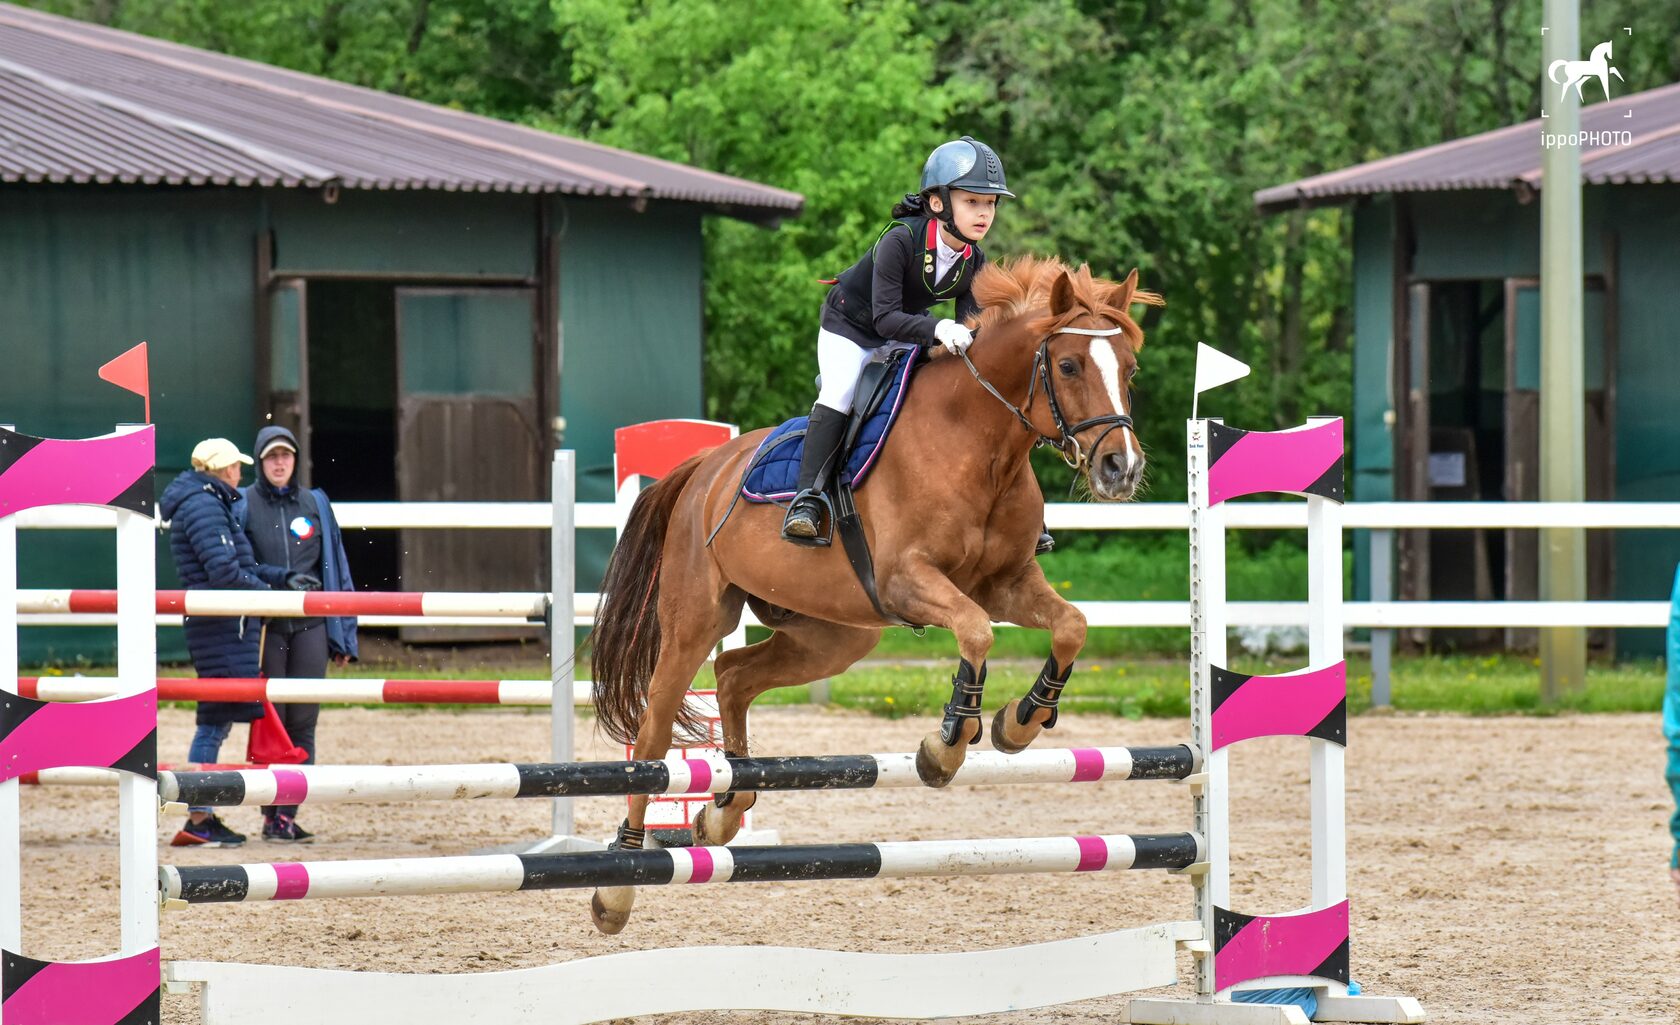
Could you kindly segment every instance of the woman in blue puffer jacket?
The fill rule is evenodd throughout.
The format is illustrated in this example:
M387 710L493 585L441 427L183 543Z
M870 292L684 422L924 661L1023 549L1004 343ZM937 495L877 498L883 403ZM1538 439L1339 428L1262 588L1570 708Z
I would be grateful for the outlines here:
M192 452L192 469L182 473L166 487L159 504L160 514L171 523L171 548L180 581L187 589L233 589L266 590L285 585L284 569L259 566L233 512L242 465L253 462L226 439L212 438L199 443ZM254 617L186 616L184 625L188 650L199 677L259 677L259 645L261 620ZM250 722L263 716L261 703L199 702L197 713L197 729L187 758L194 763L215 763L233 722ZM172 841L175 846L238 846L245 838L225 826L209 808L192 808L187 822Z

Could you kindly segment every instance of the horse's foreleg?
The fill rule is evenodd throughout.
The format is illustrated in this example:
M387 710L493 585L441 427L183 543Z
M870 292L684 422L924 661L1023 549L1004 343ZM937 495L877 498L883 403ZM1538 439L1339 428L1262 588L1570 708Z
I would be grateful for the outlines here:
M981 719L981 704L986 673L986 658L993 641L990 616L940 572L928 566L910 566L896 574L887 596L889 604L906 620L944 627L954 632L962 659L954 676L951 700L945 707L940 729L926 735L918 750L916 765L921 782L932 787L943 787L949 783L963 763L968 746L978 741L985 731Z
M995 749L1013 755L1028 746L1043 730L1053 728L1057 720L1059 699L1087 635L1085 615L1051 588L1037 564L1032 564L1011 580L986 592L987 608L994 620L1051 631L1052 653L1027 694L1001 707L992 722L991 740Z

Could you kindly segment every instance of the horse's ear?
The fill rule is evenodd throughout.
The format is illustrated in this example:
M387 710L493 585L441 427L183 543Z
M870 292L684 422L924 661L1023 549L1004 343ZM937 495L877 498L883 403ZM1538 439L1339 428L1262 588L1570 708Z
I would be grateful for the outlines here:
M1060 270L1057 275L1051 289L1049 306L1051 315L1059 317L1075 307L1075 290L1073 281L1065 270Z
M1124 280L1113 286L1109 293L1105 298L1106 303L1117 310L1126 311L1133 301L1133 297L1137 290L1138 272L1134 267Z

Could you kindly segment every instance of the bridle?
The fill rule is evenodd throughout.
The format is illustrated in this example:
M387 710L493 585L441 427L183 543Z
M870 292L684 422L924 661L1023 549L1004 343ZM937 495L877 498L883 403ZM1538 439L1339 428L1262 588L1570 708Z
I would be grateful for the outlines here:
M965 350L960 355L974 377L988 392L1012 412L1026 429L1037 436L1035 446L1048 445L1056 448L1068 466L1078 471L1085 469L1087 451L1076 438L1078 434L1091 428L1107 426L1088 451L1095 451L1112 431L1120 428L1135 429L1131 416L1118 412L1090 418L1068 427L1056 395L1052 376L1048 368L1048 345L1056 336L1065 334L1104 338L1122 334L1124 327L1097 329L1067 327L1049 333L1041 343L1036 354L1027 397L1022 406L1018 407L1002 395L979 371ZM1039 431L1032 423L1025 411L1031 406L1036 388L1041 377L1050 411L1059 436L1054 438Z

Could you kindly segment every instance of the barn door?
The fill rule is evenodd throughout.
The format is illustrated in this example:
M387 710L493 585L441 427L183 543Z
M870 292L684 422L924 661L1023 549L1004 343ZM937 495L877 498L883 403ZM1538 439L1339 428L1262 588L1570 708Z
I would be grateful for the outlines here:
M1505 499L1512 501L1537 501L1540 497L1540 291L1537 279L1511 279L1506 282L1506 442ZM1585 498L1590 501L1614 500L1614 454L1610 396L1615 373L1614 332L1607 330L1610 303L1602 280L1589 276L1583 295L1584 333ZM1506 600L1538 600L1539 534L1533 530L1506 531ZM1613 532L1602 530L1587 531L1588 598L1610 598L1613 587ZM1537 645L1537 631L1530 629L1507 630L1507 646L1529 650ZM1591 630L1590 640L1596 647L1609 643L1610 630Z
M545 499L545 437L540 428L537 398L536 292L526 288L399 288L395 290L398 376L397 487L400 501L529 501ZM547 591L547 538L539 531L526 531L404 530L399 574L405 591ZM511 638L535 633L529 629L435 630L420 627L403 629L404 640Z
M267 288L268 341L268 389L266 408L261 413L272 418L269 422L288 427L298 439L300 448L296 472L299 484L310 485L309 379L307 285L301 278L281 278L271 283Z

